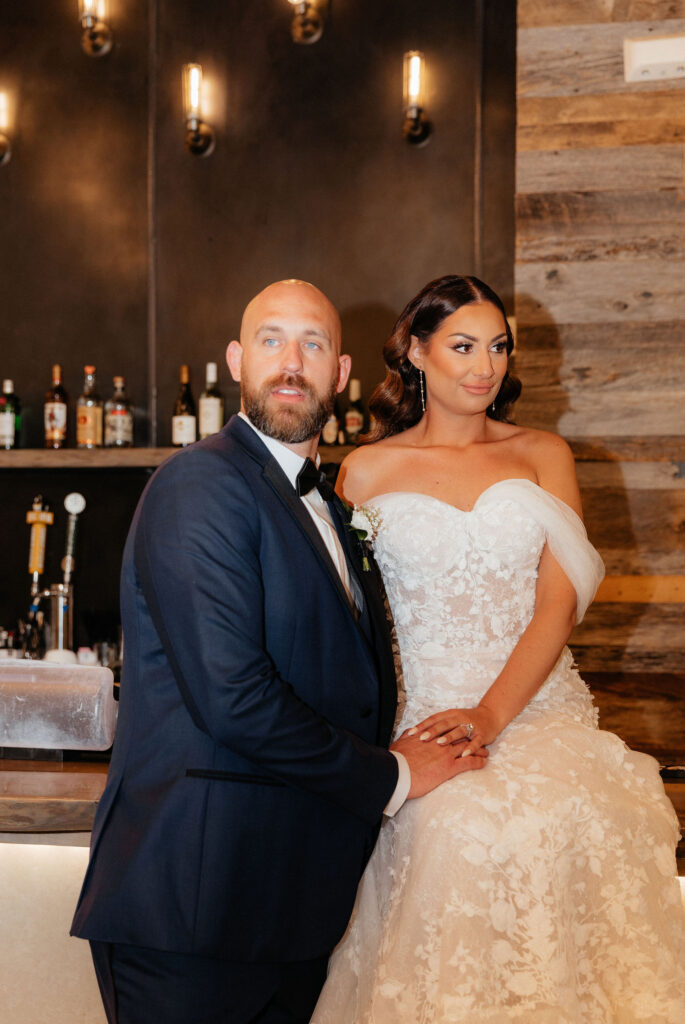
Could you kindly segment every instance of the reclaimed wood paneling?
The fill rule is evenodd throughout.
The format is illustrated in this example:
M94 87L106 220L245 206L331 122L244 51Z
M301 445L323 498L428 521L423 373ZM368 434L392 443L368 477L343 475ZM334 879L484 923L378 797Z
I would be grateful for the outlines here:
M653 191L536 193L518 196L516 202L517 233L516 258L519 263L551 260L557 262L610 260L617 261L653 258L685 259L685 202L675 189Z
M593 694L600 718L600 727L616 733L632 748L655 756L664 764L683 764L685 760L685 705L682 700L685 675L659 673L661 674L602 672L587 672L584 677ZM682 793L685 797L685 786L681 786Z
M573 633L572 644L582 668L605 672L683 673L685 669L684 545L685 541L685 152L685 80L628 84L623 81L622 42L628 36L677 34L685 30L685 3L656 0L518 0L516 316L518 332L515 368L525 386L516 410L519 422L554 430L573 438L588 534L604 558L608 576L584 623ZM679 676L672 692L660 694L666 703L682 696L683 676Z
M651 258L629 261L605 260L601 263L545 261L517 264L517 319L520 324L531 325L549 323L599 323L644 320L648 321L685 319L685 261Z
M519 63L518 96L556 96L611 93L624 87L624 39L663 35L663 27L657 22L632 22L606 25L579 25L540 29L521 30L518 35L518 59ZM631 83L626 87L635 92L659 92L663 90L663 82L656 81ZM669 23L669 35L677 35L685 32L685 20L677 19ZM674 79L669 86L676 90L685 90L685 79Z
M565 436L595 435L599 430L615 435L625 428L631 417L633 429L658 437L663 430L674 434L683 422L683 392L679 388L644 390L637 397L618 391L607 391L601 398L601 405L596 390L569 392L560 383L534 388L529 387L517 405L519 422L540 429L552 430Z
M517 103L518 128L517 133L517 150L546 150L654 144L662 145L685 141L685 106L681 92L673 90L638 94L617 93L597 95L520 98Z
M621 22L645 19L655 19L662 20L685 18L685 0L518 0L517 7L519 25L529 27L542 27L556 25L576 25L584 23L602 24L614 21Z
M656 21L634 21L629 24L619 23L578 25L520 30L518 36L518 93L520 97L535 96L555 96L611 93L624 86L623 39L664 35L663 25ZM630 90L642 93L663 91L663 82L656 80L649 82L629 83ZM668 34L674 35L685 32L685 19L669 21ZM668 86L675 90L685 90L685 79L674 79Z
M591 606L584 621L572 633L570 645L581 671L613 672L682 673L685 669L685 638L683 606L678 604L631 604L627 603L607 604L598 603Z
M622 191L679 189L685 186L685 163L683 146L676 145L629 146L613 149L574 149L572 160L566 150L522 151L517 152L516 188L519 198L530 193L565 192L569 190L584 192Z
M638 603L685 604L685 576L681 575L660 576L643 575L641 576L606 576L599 588L594 601L601 603Z
M571 438L569 442L577 463L587 461L610 462L620 460L628 460L632 462L657 461L676 462L682 461L685 450L685 441L682 435L664 436L655 438L634 436ZM685 471L681 466L681 472Z
M667 320L656 319L651 323L646 321L632 322L628 320L620 323L570 323L556 322L539 325L519 323L517 333L517 357L534 355L540 358L551 349L563 351L565 359L568 352L594 353L591 363L598 361L600 366L613 361L616 373L630 372L635 369L632 364L638 351L658 351L663 355L674 352L677 356L683 345L683 325L680 319ZM667 374L672 375L673 367L669 364ZM588 365L585 369L590 371L593 365Z
M612 575L679 574L683 569L683 546L685 539L685 489L654 492L608 486L603 488L581 488L584 516L589 538L601 553L608 573Z

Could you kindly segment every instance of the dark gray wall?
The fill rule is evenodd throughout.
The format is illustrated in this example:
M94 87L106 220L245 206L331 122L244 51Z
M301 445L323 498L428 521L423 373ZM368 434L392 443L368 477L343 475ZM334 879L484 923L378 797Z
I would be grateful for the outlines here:
M17 118L12 162L0 170L0 306L3 311L0 375L12 377L26 409L23 441L28 447L41 444L41 406L52 362L62 362L71 399L79 393L84 362L96 363L102 393L109 392L113 373L124 373L138 410L137 443L168 443L180 362L190 362L197 396L206 360L216 359L231 411L239 399L222 360L226 342L237 334L243 306L264 284L285 276L304 277L325 290L341 310L345 343L367 396L382 375L381 346L402 306L427 280L447 272L478 272L509 300L513 292L514 94L515 3L511 0L334 0L322 40L309 48L293 44L289 35L290 5L284 0L221 0L109 1L115 45L108 57L92 61L81 52L76 0L7 0L0 9L0 86L15 94ZM212 93L216 151L204 160L185 153L180 88L180 66L189 59L201 61ZM423 49L428 65L428 108L435 132L425 148L411 148L400 137L402 52ZM21 503L10 498L0 513L0 530L7 536L23 536L24 495ZM107 530L106 520L84 519L84 529ZM0 623L9 616L14 597L0 604ZM124 541L120 530L108 540L117 550ZM26 588L24 575L5 592ZM25 485L40 491L39 475Z

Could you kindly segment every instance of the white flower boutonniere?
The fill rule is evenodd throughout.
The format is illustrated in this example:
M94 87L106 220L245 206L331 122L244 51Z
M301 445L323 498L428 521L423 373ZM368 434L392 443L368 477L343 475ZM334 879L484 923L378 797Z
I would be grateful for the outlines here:
M371 507L354 505L348 527L356 536L362 547L362 563L364 571L370 571L370 566L365 548L372 543L378 533L381 523L381 515L379 511Z

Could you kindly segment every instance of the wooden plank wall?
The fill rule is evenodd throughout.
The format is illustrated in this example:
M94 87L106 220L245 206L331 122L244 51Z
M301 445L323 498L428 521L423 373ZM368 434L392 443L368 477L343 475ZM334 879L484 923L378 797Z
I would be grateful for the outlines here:
M518 332L516 366L525 386L517 414L519 422L557 431L571 441L576 455L589 534L606 561L608 578L572 643L582 670L596 672L668 674L671 698L677 675L685 673L685 91L685 79L626 85L623 76L623 38L685 33L685 0L518 0L516 260L515 281Z

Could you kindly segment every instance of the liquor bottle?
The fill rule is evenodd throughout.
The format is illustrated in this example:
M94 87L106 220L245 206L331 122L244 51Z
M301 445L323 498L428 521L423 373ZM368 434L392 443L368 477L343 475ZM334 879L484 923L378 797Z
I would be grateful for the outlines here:
M218 371L216 362L207 362L206 367L206 381L205 388L199 399L199 435L201 439L219 431L224 424L224 402L222 394L217 387Z
M21 422L21 406L18 398L14 393L14 385L12 379L4 379L2 385L2 393L0 397L0 448L11 449L18 446Z
M357 379L351 379L349 385L349 393L350 403L345 415L345 431L346 439L348 444L356 444L358 439L359 434L363 431L364 421L364 415L361 400L361 382Z
M322 428L321 439L322 443L328 445L336 445L340 443L344 443L344 433L342 442L340 441L341 431L341 420L338 402L336 401L335 405L328 419Z
M76 431L77 447L81 449L91 449L102 446L103 438L103 406L102 401L96 390L95 367L87 364L84 368L84 384L83 391L77 401L77 427Z
M44 447L52 449L59 449L65 446L67 433L67 422L68 396L63 386L61 368L60 364L54 364L52 368L52 386L46 393L44 405Z
M113 380L114 392L112 396L105 404L105 425L104 442L106 447L127 447L133 444L133 415L131 403L128 398L125 391L125 381L123 376L115 376Z
M180 367L180 390L175 403L172 421L172 444L179 447L191 444L196 441L196 418L195 405L192 395L189 382L189 367L185 364Z

